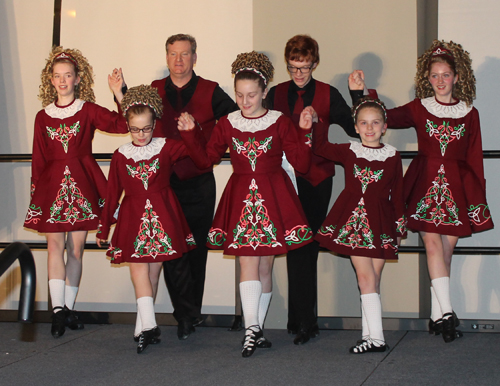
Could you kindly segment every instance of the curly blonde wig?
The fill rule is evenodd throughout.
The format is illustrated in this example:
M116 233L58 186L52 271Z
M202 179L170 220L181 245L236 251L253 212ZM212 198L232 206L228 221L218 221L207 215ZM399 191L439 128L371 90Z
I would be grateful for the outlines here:
M53 48L46 62L46 64L41 74L41 84L39 87L39 93L38 97L42 102L42 106L45 107L57 99L57 92L51 81L53 74L53 67L55 63L61 63L59 62L75 64L71 60L65 59L58 59L57 56L63 52L74 58L78 65L75 69L76 75L80 77L80 82L75 88L75 97L89 102L95 102L95 96L92 88L94 83L93 68L79 50L75 49L65 49L60 46Z
M416 93L416 97L421 99L434 96L434 92L429 80L429 72L432 64L436 62L447 63L458 77L457 83L453 86L453 98L463 101L469 106L471 105L476 96L476 90L475 85L476 81L471 64L472 62L469 53L463 49L461 45L451 41L449 42L434 40L431 46L423 55L418 58L417 65L417 72L415 77ZM450 55L432 55L437 48L442 48L450 53Z
M268 57L264 54L253 51L251 52L238 54L236 60L232 63L231 68L232 68L231 73L236 75L242 72L252 72L256 74L263 79L264 83L266 86L272 79L274 75L274 68L271 62Z
M153 111L155 118L161 118L163 111L163 106L161 98L158 93L157 89L152 87L149 85L140 85L135 87L130 88L126 93L123 98L120 105L124 116L128 118L127 112L132 108L133 109L138 106L142 106L149 107ZM133 112L137 114L142 112L137 111Z

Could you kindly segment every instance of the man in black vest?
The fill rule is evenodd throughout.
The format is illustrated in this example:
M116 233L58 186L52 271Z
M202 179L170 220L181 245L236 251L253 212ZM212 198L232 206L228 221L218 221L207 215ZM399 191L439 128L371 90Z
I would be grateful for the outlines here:
M189 157L178 162L174 165L170 183L180 203L197 245L196 249L189 252L181 258L164 263L164 275L174 309L174 316L178 322L178 339L185 339L194 331L194 327L202 323L201 312L208 250L206 246L206 239L213 217L215 202L215 181L212 168L201 170L196 167ZM151 85L156 88L163 102L164 111L160 126L155 131L155 136L180 139L180 135L177 129L177 119L181 113L186 112L192 115L201 127L207 141L218 119L238 109L236 104L217 83L205 79L195 74L193 68L197 61L196 44L194 37L184 34L177 34L169 37L166 43L166 59L170 74L165 78L153 81ZM112 75L122 77L121 87L125 85L121 71L115 69ZM117 93L112 86L116 99L120 100L121 88Z

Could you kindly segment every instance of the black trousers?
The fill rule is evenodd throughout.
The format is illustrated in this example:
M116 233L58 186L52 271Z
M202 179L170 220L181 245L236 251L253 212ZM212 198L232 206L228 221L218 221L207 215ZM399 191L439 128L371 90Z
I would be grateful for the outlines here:
M288 288L289 292L288 307L288 323L287 328L291 330L296 330L302 327L306 329L312 327L317 321L317 263L319 251L319 243L316 241L313 242L300 248L288 252L287 257ZM329 203L332 191L332 177L328 178L315 187L306 180L297 176L297 182L299 197L307 219L314 235L316 233L326 217Z
M197 247L184 255L182 258L163 263L165 281L174 307L174 316L177 321L200 317L204 290L208 249L206 243L208 232L212 223L215 205L215 179L212 171L190 179L181 181L174 173L171 178L171 185L179 201L195 240Z

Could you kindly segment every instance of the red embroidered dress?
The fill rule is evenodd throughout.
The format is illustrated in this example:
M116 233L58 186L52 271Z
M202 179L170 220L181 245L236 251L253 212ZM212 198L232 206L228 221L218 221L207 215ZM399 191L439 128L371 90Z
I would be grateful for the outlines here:
M345 172L345 186L318 232L315 238L324 247L335 252L347 255L364 256L375 258L396 259L398 251L397 238L405 236L406 232L406 221L404 217L403 184L401 157L393 146L386 144L379 148L364 147L361 143L352 141L348 144L335 144L329 143L324 139L315 140L315 152L319 155L344 166Z
M478 110L462 101L451 104L442 104L432 97L421 100L417 99L401 107L388 110L388 127L393 128L416 127L419 149L417 157L412 161L405 176L404 189L407 208L408 228L415 231L422 231L455 236L467 236L474 232L483 231L494 227L486 200L481 137Z
M100 214L106 191L106 180L100 168L92 155L92 141L96 128L103 131L117 133L127 133L127 126L123 117L95 104L77 99L71 104L62 108L53 103L38 113L35 120L34 142L32 160L32 196L24 226L42 233L97 229Z
M299 142L295 128L290 120L277 111L269 110L263 116L256 118L245 118L239 110L220 119L213 132L206 149L206 154L191 154L191 158L201 167L218 162L229 146L233 171L222 196L216 212L212 227L209 232L207 245L214 249L223 249L225 254L241 256L258 256L282 254L306 244L312 241L312 234L291 181L281 166L283 151L294 168L302 172L307 172L310 162L310 148L305 144Z
M183 142L161 138L153 138L147 146L139 147L130 143L123 145L115 151L111 162L106 200L97 237L104 240L108 238L110 228L116 211L119 206L117 224L107 254L116 265L125 262L158 262L176 259L196 245L179 203L170 186L169 180L172 164L182 157L188 155ZM120 206L119 201L123 191L126 191Z

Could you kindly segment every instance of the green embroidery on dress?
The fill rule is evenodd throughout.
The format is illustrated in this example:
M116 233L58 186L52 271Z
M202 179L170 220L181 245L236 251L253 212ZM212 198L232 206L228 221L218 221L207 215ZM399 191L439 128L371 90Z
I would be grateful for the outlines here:
M368 249L374 249L373 240L373 233L370 227L363 198L362 197L357 206L352 213L347 222L339 231L338 237L334 241L338 244L350 247L353 249L357 248Z
M245 142L241 141L236 138L232 137L233 149L239 154L241 154L249 160L252 170L255 171L257 159L262 153L267 153L268 150L271 149L272 140L272 136L266 138L262 141L256 141L255 138L250 138Z
M65 123L60 124L59 128L54 128L46 126L48 136L53 140L55 139L61 143L65 152L68 153L68 144L72 137L78 135L80 127L79 121L68 128Z
M362 193L364 194L367 188L368 184L379 181L383 175L383 169L372 172L370 167L366 167L365 169L362 169L354 163L354 169L353 171L355 178L356 176L361 183L362 187Z
M264 200L260 193L258 193L258 187L254 179L252 179L249 193L244 201L245 205L241 213L239 221L236 227L233 231L234 236L233 241L228 247L237 249L250 246L255 250L258 247L272 247L283 246L277 241L276 234L276 229L269 216L267 207L263 204Z
M46 222L55 223L69 223L73 225L77 222L81 222L93 219L98 216L92 212L92 207L90 203L82 194L70 172L69 167L65 167L64 177L60 185L61 186L53 203L50 209L50 217Z
M129 175L142 181L145 190L149 189L148 188L149 179L160 167L159 163L159 159L155 159L154 161L148 164L145 162L139 162L137 166L126 165L127 171Z
M147 199L143 215L138 234L134 242L135 252L131 257L140 258L150 256L154 258L159 254L166 255L171 255L177 252L172 248L171 239L166 233L159 219L159 217L154 210L149 199Z
M450 143L456 139L459 140L461 136L465 133L465 124L460 124L456 127L449 126L449 122L443 121L443 125L434 124L434 122L427 119L426 128L426 132L428 132L430 137L432 136L439 141L442 156L444 156L449 143Z
M416 213L410 216L417 220L435 224L436 226L441 225L453 225L457 226L463 223L457 219L459 210L455 202L445 174L444 165L441 165L437 175L428 190L426 194L417 204Z

